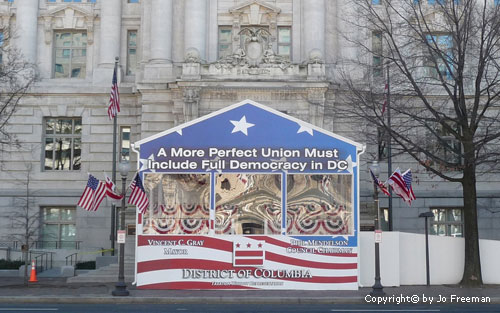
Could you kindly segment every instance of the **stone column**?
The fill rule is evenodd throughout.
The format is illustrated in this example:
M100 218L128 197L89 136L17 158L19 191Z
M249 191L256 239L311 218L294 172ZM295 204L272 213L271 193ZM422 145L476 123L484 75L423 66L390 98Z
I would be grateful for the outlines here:
M151 29L151 61L154 63L172 63L172 13L173 9L172 4L172 0L152 0Z
M185 39L184 52L189 48L196 48L199 53L199 57L202 61L206 61L206 47L207 25L207 0L185 0Z
M316 49L320 51L322 56L324 56L325 48L325 0L308 0L302 2L303 14L303 37L302 35L303 43L303 58L308 61L310 50Z
M37 53L37 32L39 0L24 0L20 1L16 1L17 8L16 15L16 23L15 36L18 36L17 41L17 47L24 56L26 61L33 63L36 63Z
M121 22L122 9L121 4L122 0L106 0L100 2L101 8L100 35L100 50L99 67L114 67L115 57L120 55ZM121 65L125 60L120 60Z

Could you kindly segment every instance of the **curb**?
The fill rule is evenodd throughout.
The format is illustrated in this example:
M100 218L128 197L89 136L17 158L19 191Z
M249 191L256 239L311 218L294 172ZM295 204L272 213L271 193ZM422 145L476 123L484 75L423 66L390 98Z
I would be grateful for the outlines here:
M98 296L94 297L0 297L0 303L7 304L29 303L48 304L46 303L55 304L362 304L366 303L363 297L343 297L321 298L313 298L263 297L172 297L168 298L162 297L110 297L101 297Z

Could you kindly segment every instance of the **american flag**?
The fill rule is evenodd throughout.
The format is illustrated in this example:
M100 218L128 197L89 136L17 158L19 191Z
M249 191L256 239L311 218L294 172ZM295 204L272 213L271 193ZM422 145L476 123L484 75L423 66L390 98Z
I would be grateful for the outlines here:
M144 213L148 207L149 205L149 199L148 199L139 174L138 172L130 185L130 187L132 191L129 198L128 203L131 204L136 205L139 210L139 213Z
M87 185L77 205L88 211L97 211L99 206L106 195L106 188L105 183L100 181L90 174L89 173L89 177Z
M412 183L412 176L411 169L409 169L404 173L402 175L403 179L408 190L410 198L410 201L415 200L416 198L412 188L411 181Z
M370 168L370 172L372 179L376 185L380 188L383 193L389 196L390 196L390 194L387 188L384 183L381 182L374 174Z
M116 188L116 187L111 178L105 173L104 176L105 174L106 183L105 181L106 189L106 195L113 200L121 200L123 197L123 195L117 194L115 190Z
M108 107L108 116L111 121L115 116L116 116L119 111L120 113L120 105L119 92L117 82L117 74L116 67L115 67L113 75L112 85Z
M412 195L409 190L401 173L399 169L399 167L388 179L388 183L392 188L395 193L399 196L406 202L411 205L411 201L413 200Z

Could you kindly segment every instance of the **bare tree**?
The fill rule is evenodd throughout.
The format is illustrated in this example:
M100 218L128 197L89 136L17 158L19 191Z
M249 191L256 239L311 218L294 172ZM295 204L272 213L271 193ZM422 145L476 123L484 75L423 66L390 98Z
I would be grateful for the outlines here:
M12 35L9 29L3 29L0 39L0 145L16 143L15 138L9 131L8 122L16 110L21 99L32 85L36 78L36 71L34 65L25 61L23 56L11 43Z
M39 228L39 211L34 206L33 192L30 187L32 166L32 163L26 163L26 174L23 180L18 180L18 183L23 187L23 195L14 198L15 209L11 213L10 217L12 222L13 232L11 235L12 239L20 242L23 247L22 251L23 253L23 261L25 262L24 281L27 285L27 270L29 262L28 255L30 246L38 236Z
M476 178L478 174L489 171L499 164L498 139L500 135L500 64L500 6L495 4L493 0L464 0L456 1L436 0L433 5L426 1L404 0L382 0L379 5L374 5L372 0L356 0L349 3L354 13L346 19L352 32L345 35L345 39L360 52L339 73L340 92L338 110L346 118L357 119L367 125L367 134L376 143L377 129L389 135L394 145L395 152L411 156L431 174L462 186L464 208L465 266L461 285L482 285L478 235ZM391 85L391 128L387 122L387 113L382 114L384 73L388 68Z

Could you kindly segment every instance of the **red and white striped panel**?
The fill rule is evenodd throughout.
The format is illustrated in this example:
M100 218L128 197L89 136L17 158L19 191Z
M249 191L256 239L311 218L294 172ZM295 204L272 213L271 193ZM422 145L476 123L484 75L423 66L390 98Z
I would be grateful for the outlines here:
M288 236L225 236L211 237L207 236L139 235L137 245L137 286L142 289L257 289L354 290L358 288L358 263L357 248L322 246L293 246ZM235 261L242 257L253 261L243 261L253 264L248 266ZM236 247L245 245L251 253ZM257 251L263 251L258 256L254 255Z

